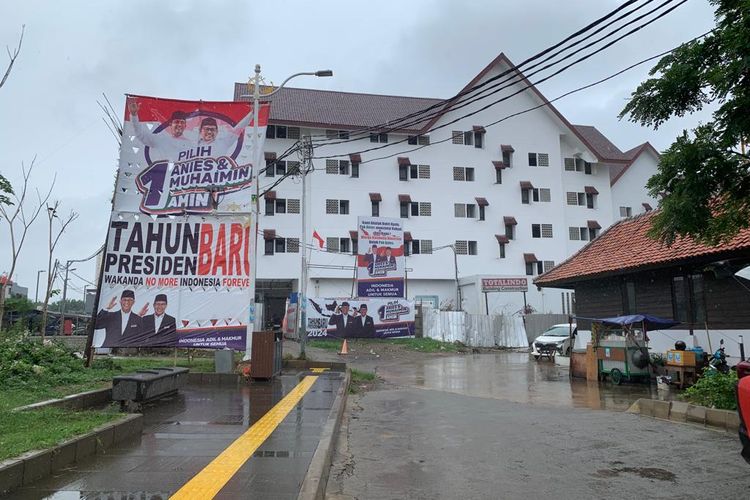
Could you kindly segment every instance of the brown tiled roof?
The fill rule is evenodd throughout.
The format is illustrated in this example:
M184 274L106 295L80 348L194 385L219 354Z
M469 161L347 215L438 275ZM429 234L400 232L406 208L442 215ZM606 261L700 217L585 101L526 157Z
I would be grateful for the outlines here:
M602 134L599 130L592 126L582 125L573 125L576 131L585 138L588 143L594 150L593 152L603 161L625 163L630 161L630 158L626 155Z
M284 87L276 94L268 99L272 102L271 109L270 122L292 125L342 129L358 129L380 125L426 108L442 101L439 99L369 94L319 90ZM250 97L241 97L250 93L247 83L235 83L234 94L234 101L249 101ZM409 126L404 132L418 132L424 123Z
M576 282L603 276L631 272L644 268L674 265L701 257L720 258L725 254L742 250L750 255L750 229L745 229L729 242L712 247L684 238L678 238L670 248L648 237L647 232L650 228L652 219L659 211L652 211L630 219L625 219L614 224L597 238L589 243L567 260L535 279L537 285L550 287L571 285Z

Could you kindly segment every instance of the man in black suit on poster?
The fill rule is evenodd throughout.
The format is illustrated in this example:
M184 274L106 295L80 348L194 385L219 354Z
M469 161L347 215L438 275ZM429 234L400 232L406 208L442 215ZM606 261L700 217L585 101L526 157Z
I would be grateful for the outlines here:
M131 311L135 301L135 295L133 290L125 290L121 293L120 302L120 310L115 312L110 311L116 304L116 297L112 298L106 308L99 311L96 318L96 329L105 329L105 337L102 345L96 347L122 347L130 345L140 337L142 330L142 318L137 314ZM142 310L141 314L146 312L148 305L147 303Z
M141 345L146 346L172 346L177 345L176 318L165 313L168 302L166 294L157 294L154 300L154 314L147 315L142 318L143 330L143 336Z
M336 327L336 331L335 336L339 338L345 338L350 337L354 326L354 318L349 313L350 304L344 300L341 304L330 318L328 324Z
M362 303L359 308L359 315L355 317L353 321L352 336L360 338L374 338L376 335L373 318L367 314L368 308L366 303Z

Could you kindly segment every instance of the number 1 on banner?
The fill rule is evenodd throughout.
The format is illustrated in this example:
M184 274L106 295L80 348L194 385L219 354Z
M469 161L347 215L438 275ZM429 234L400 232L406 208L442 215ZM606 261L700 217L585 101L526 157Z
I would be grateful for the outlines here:
M162 209L166 207L169 197L169 191L164 189L164 186L168 167L168 163L164 162L160 162L153 165L149 168L139 175L139 181L143 186L147 188L147 195L144 201L144 207L152 209Z

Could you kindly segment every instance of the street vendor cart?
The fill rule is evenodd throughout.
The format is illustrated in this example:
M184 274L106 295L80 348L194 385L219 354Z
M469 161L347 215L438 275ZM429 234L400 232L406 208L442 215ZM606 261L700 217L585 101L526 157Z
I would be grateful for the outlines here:
M648 350L648 331L670 328L679 323L669 319L665 319L643 314L636 314L610 318L596 319L586 318L592 320L592 342L598 368L598 380L604 380L608 377L614 384L619 385L623 380L630 381L641 379L649 380L651 375L650 364L650 356Z

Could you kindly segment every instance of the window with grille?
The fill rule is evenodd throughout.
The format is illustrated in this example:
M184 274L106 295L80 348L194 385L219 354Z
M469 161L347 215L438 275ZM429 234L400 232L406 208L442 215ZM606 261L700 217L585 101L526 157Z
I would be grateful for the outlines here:
M564 159L564 170L567 171L576 171L575 158L570 157L567 157L565 158Z
M343 140L349 139L349 133L348 131L338 130L326 130L326 135L328 139L345 139Z
M580 240L580 236L579 229L578 227L569 227L569 239L573 241L577 241Z
M386 133L371 133L370 136L370 142L377 143L387 143L388 141L388 134Z
M286 205L287 213L294 214L299 214L300 212L300 200L298 199L287 199L286 201Z
M350 162L347 160L339 160L327 159L326 162L326 174L350 175ZM357 166L357 174L356 176L352 174L353 176L358 177L358 163Z
M339 238L331 237L327 237L326 240L326 250L329 252L338 252L339 250L340 239Z
M299 238L286 238L286 249L287 253L299 253L300 243L300 242Z
M428 145L430 144L430 140L429 136L425 135L422 135L418 136L409 136L408 139L408 144L411 145Z
M630 217L632 214L632 207L626 206L622 206L618 208L620 212L620 217Z
M428 165L419 165L418 168L418 177L421 179L429 179L430 177L430 166Z
M349 200L344 200L326 199L326 214L349 214Z
M419 216L431 216L431 202L419 202Z
M462 167L453 167L453 180L456 181L465 181L465 169Z
M267 177L272 177L276 175L285 175L287 171L287 161L272 160L266 160L266 166L265 173Z
M578 206L578 194L575 192L567 192L566 195L566 201L568 205Z
M294 175L296 175L300 174L301 170L300 169L300 162L296 161L289 161L287 162L286 163L286 169L287 173Z
M461 145L464 144L464 135L463 131L452 131L452 143Z
M548 167L549 165L549 155L546 153L528 153L529 162L529 166Z
M290 139L299 139L301 134L300 132L300 128L298 127L287 127L287 138Z
M455 250L456 254L461 255L467 255L468 253L468 241L464 240L456 240L455 243Z
M454 216L458 218L465 218L466 216L466 210L467 204L457 203L455 204L454 205Z
M550 271L555 265L555 262L553 261L543 261L543 271L546 272Z
M542 238L552 238L553 236L553 232L552 225L550 224L542 224L541 227L541 234Z
M420 250L421 254L432 254L432 240L419 240Z
M290 127L278 125L268 125L266 129L266 138L271 139L282 139L286 138L291 139L300 139L300 127Z
M327 160L326 161L326 174L337 174L339 173L339 169L338 160L329 159Z

